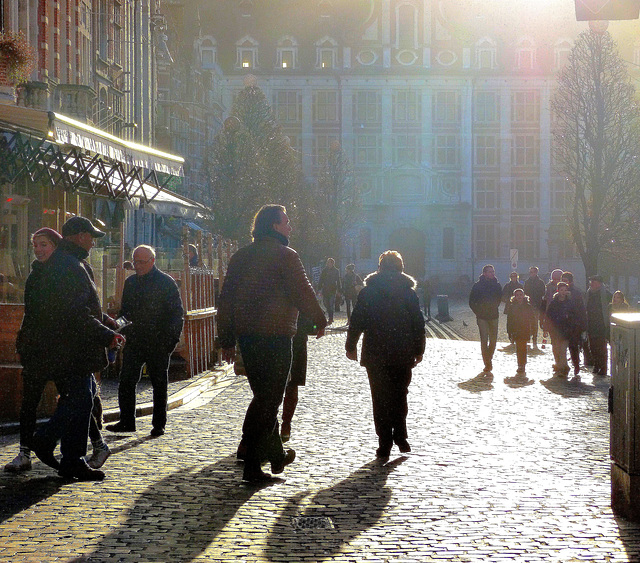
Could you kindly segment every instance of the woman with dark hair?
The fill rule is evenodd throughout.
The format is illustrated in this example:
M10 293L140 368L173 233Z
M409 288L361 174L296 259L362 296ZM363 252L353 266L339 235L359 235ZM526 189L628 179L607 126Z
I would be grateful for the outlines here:
M422 361L425 347L425 324L415 289L416 283L414 279L403 273L403 258L397 251L386 251L380 256L378 272L370 275L365 280L365 286L360 292L352 314L345 345L347 358L357 361L357 345L360 335L364 333L361 357L361 363L367 370L372 396L374 422L379 444L376 454L378 458L388 458L394 441L402 453L410 452L411 448L407 439L406 419L408 411L407 396L413 368Z

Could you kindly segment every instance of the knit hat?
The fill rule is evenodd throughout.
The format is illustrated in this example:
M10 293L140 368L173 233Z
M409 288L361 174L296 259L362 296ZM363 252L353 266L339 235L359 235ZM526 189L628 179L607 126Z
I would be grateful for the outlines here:
M36 231L32 236L32 240L39 236L43 236L47 238L56 247L62 239L62 236L55 230L47 227L43 227Z

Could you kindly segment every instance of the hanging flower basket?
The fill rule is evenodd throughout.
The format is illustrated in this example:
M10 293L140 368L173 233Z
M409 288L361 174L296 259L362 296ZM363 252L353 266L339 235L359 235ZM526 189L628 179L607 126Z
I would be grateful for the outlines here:
M32 46L27 42L26 38L22 32L0 32L0 85L15 86L27 81L36 64L36 53Z

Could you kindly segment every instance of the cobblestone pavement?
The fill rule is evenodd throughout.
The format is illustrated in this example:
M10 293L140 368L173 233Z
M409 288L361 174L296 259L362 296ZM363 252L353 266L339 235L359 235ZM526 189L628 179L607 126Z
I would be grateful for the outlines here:
M146 563L206 561L233 562L283 562L328 561L352 562L497 561L640 561L640 526L615 517L611 512L608 444L607 381L594 383L591 374L585 374L582 385L550 382L550 350L530 358L527 373L533 384L519 387L503 380L515 374L515 355L496 352L493 382L475 378L482 365L478 343L429 339L425 361L415 370L410 392L409 430L413 453L380 463L373 458L377 442L373 427L369 390L365 370L344 357L344 332L338 331L310 344L310 366L307 386L302 388L290 443L299 456L276 483L261 487L243 484L235 453L250 393L245 378L234 377L183 407L170 411L167 434L155 439L148 436L150 417L141 418L137 435L107 435L113 454L105 466L107 479L100 483L65 483L38 461L27 475L0 474L0 561ZM7 463L16 453L18 436L0 436L0 463Z

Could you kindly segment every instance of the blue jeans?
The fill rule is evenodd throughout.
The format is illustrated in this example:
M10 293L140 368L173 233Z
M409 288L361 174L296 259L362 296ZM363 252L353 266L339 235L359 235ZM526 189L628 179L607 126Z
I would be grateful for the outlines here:
M241 335L238 340L249 383L253 394L253 398L247 410L243 426L243 441L247 446L246 465L260 466L260 460L280 461L285 455L280 437L277 418L279 407L282 402L289 375L292 358L292 342L289 336Z
M477 318L477 324L479 329L481 350L483 361L486 369L492 370L492 358L496 348L499 319L500 318L490 319L489 320Z
M60 440L60 449L62 456L61 466L71 467L85 462L81 459L86 455L90 421L94 398L97 391L97 386L93 374L88 374L54 379L60 396L55 413L44 427L35 434L49 442L56 443Z

